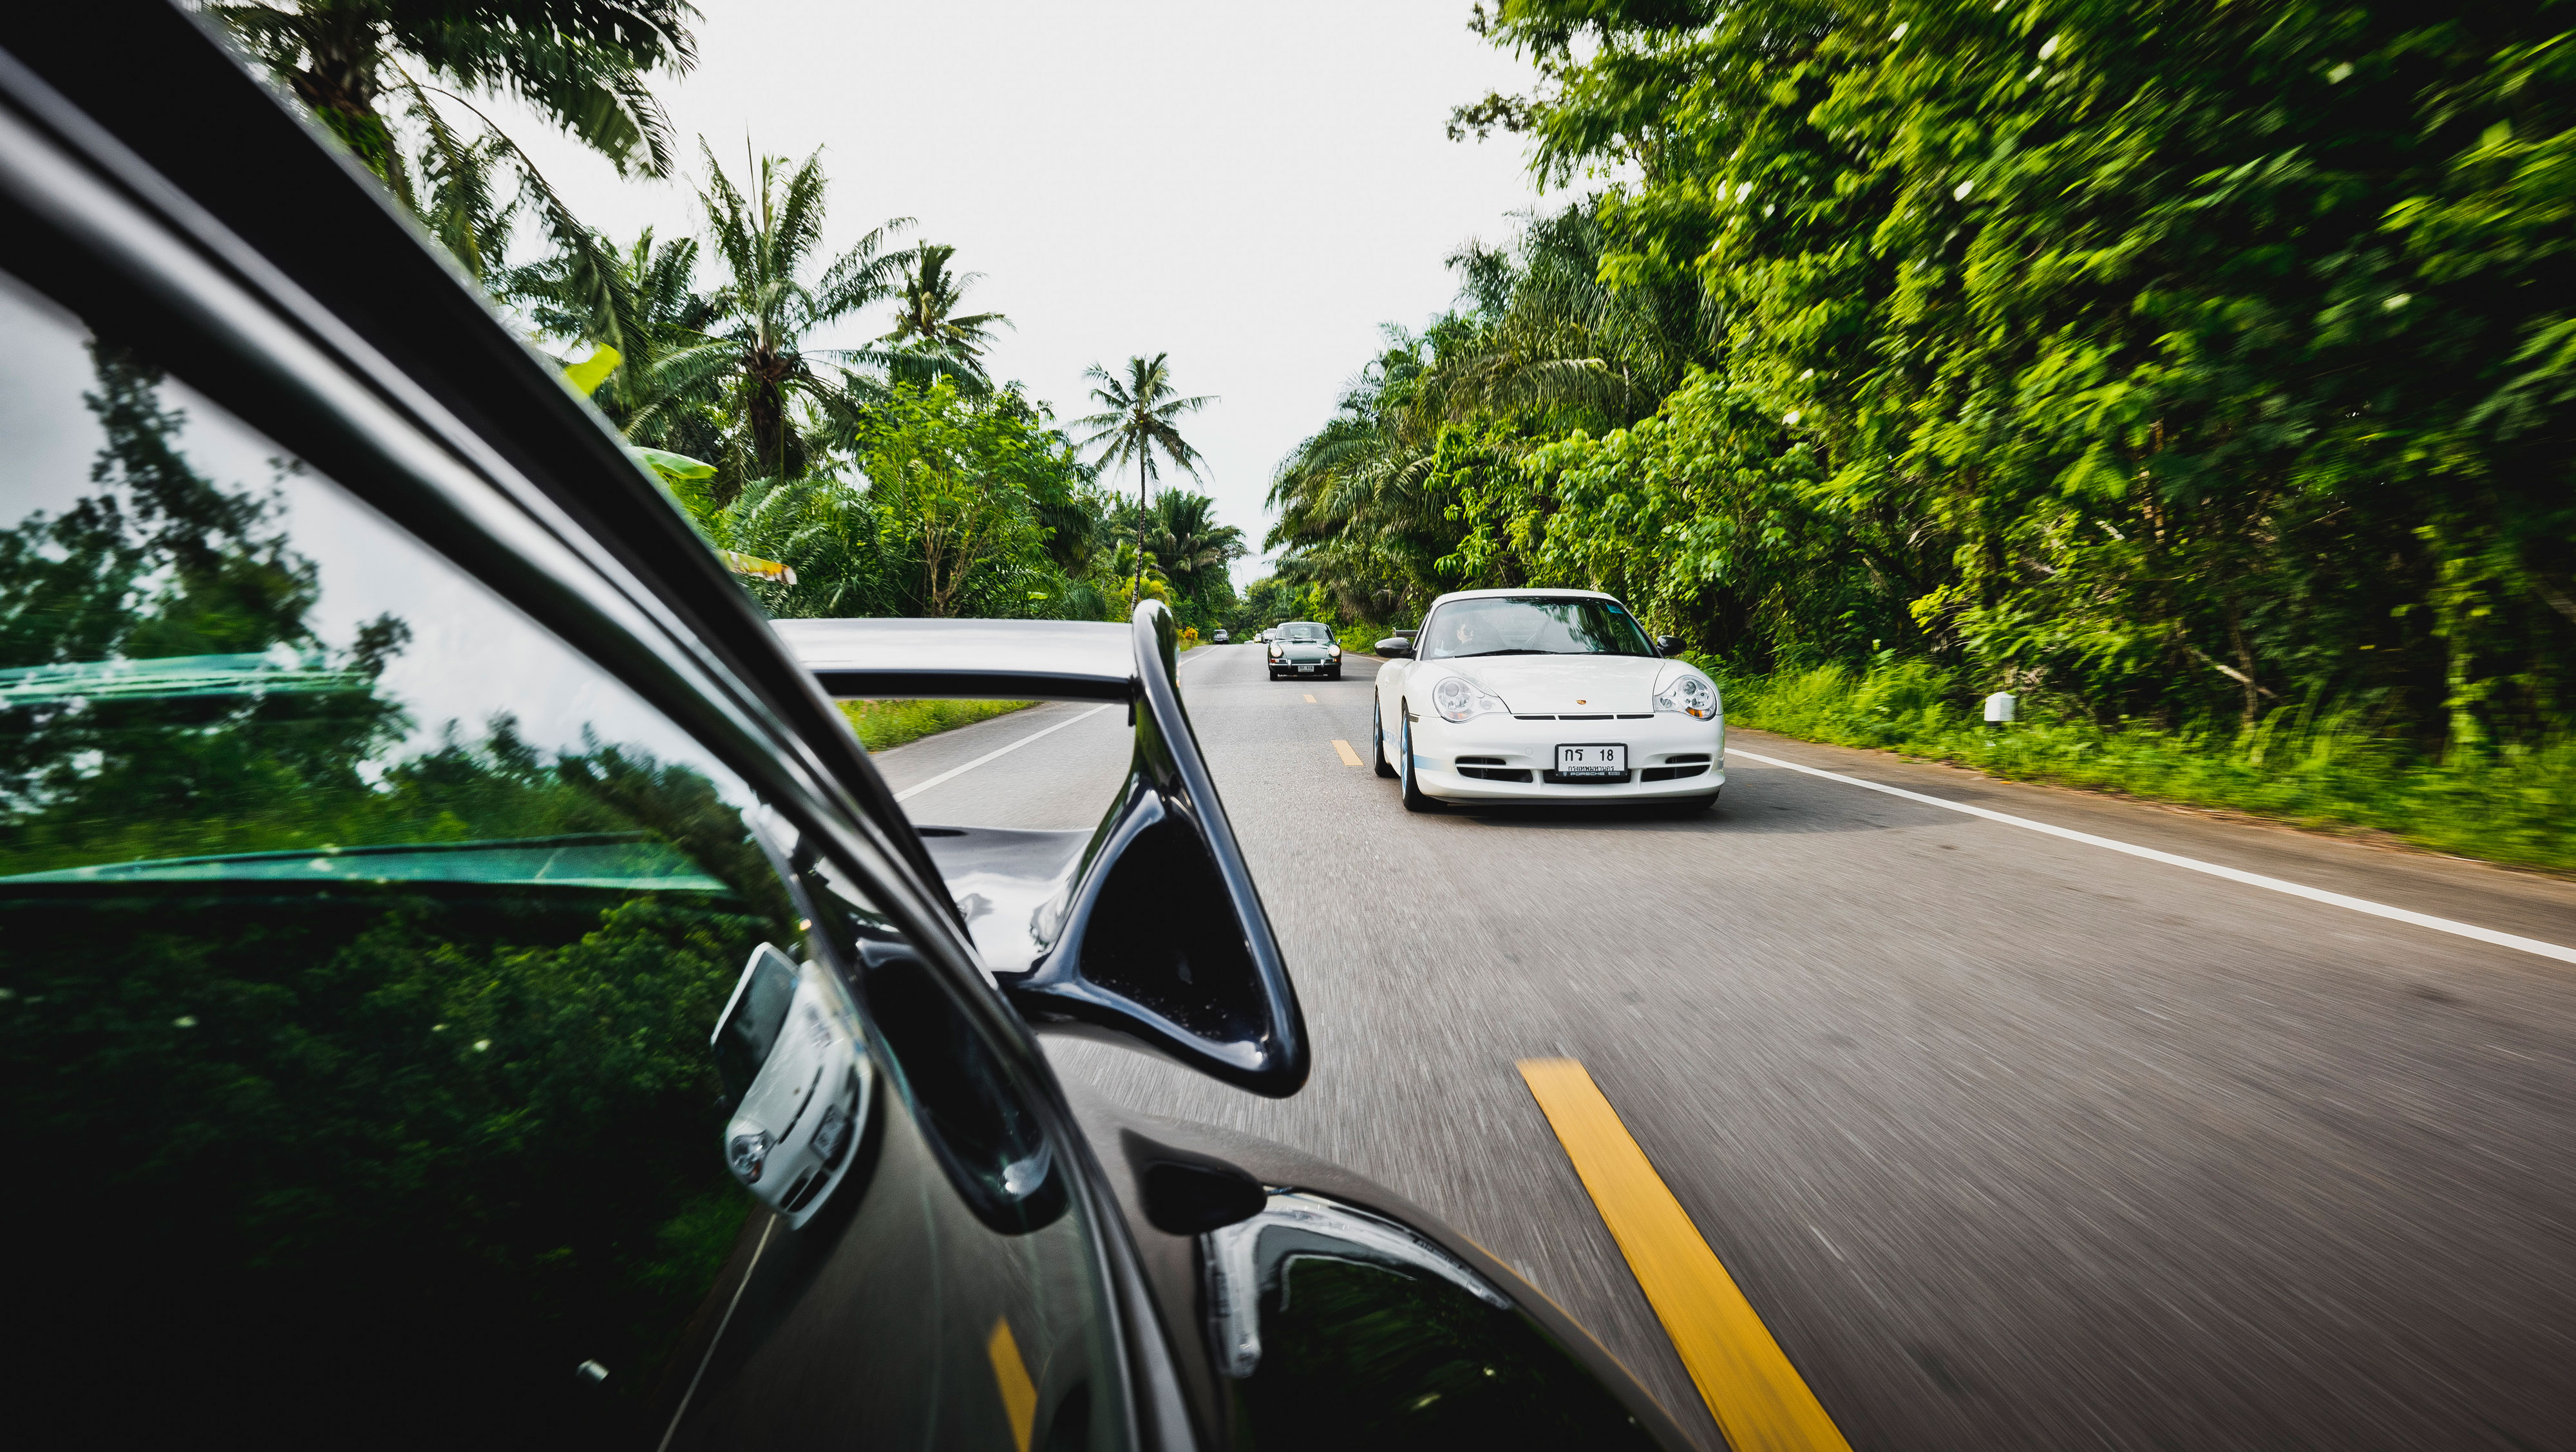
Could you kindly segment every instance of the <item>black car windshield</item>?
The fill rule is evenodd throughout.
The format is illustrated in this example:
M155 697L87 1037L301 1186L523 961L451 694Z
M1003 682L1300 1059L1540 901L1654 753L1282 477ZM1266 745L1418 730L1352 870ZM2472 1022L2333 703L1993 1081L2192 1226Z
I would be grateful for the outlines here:
M1533 597L1487 597L1452 601L1440 607L1426 624L1418 656L1428 659L1505 655L1558 654L1653 656L1658 653L1622 606L1599 598Z
M1319 643L1330 641L1332 637L1330 630L1324 625L1313 623L1293 623L1285 627L1285 638L1290 642Z

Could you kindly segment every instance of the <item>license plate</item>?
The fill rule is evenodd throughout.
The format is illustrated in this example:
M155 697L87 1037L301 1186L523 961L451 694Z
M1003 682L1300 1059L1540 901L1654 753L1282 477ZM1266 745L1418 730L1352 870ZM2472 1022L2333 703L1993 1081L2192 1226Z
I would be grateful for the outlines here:
M1586 744L1582 745L1559 745L1556 749L1556 770L1559 775L1574 776L1623 775L1628 771L1625 744Z
M1296 668L1302 672L1311 672L1317 669L1317 666L1310 664L1301 664Z

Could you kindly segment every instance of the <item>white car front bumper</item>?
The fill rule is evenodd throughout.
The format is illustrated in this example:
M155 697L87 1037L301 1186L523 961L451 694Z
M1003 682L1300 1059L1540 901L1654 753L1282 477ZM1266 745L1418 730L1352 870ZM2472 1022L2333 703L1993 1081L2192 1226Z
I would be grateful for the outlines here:
M1415 774L1422 792L1445 801L1595 802L1677 800L1711 796L1724 785L1724 719L1698 720L1676 711L1598 719L1533 719L1490 713L1457 724L1425 711L1412 720ZM1622 743L1629 749L1626 779L1551 781L1557 745ZM1390 759L1398 745L1388 740Z

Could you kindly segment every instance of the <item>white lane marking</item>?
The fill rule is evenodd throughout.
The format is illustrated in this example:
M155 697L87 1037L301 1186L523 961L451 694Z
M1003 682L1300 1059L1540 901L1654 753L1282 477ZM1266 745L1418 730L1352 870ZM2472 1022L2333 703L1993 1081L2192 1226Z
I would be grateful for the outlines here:
M1058 731L1110 709L1111 705L1103 704L1038 731L966 763L946 771L895 794L895 800L900 803L920 793L997 759Z
M2333 906L2575 964L2576 949L2422 913L2123 842L1959 802L1952 801L1759 754L1736 747L1729 754L2029 830Z

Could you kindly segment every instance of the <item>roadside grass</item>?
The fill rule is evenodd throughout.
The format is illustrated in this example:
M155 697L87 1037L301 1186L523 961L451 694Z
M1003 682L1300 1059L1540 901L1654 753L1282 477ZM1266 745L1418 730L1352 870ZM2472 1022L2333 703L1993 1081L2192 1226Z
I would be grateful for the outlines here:
M1022 701L935 700L845 700L836 703L855 730L866 749L875 753L938 733L1016 711L1036 703Z
M2378 733L2360 713L2282 708L2247 732L2167 730L2135 722L2105 727L2024 699L2018 723L1988 727L1950 674L1921 661L1876 665L1864 672L1834 665L1754 677L1724 675L1713 660L1694 659L1722 682L1729 722L1807 740L1891 750L1911 757L1960 763L2009 779L2048 782L2260 815L2311 829L2372 829L2439 852L2541 868L2576 871L2576 738L2433 758Z

